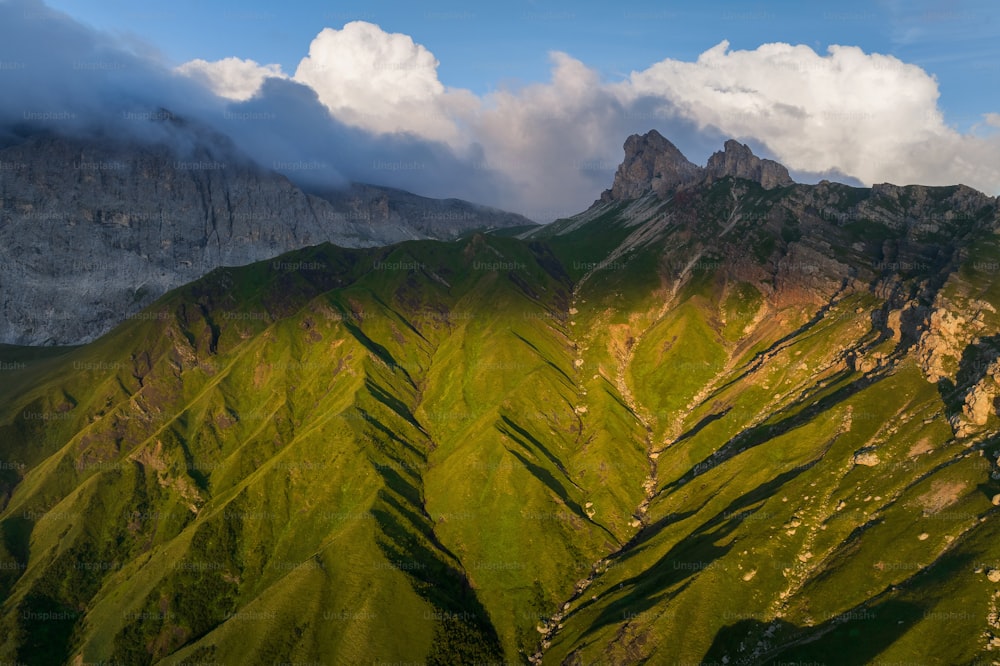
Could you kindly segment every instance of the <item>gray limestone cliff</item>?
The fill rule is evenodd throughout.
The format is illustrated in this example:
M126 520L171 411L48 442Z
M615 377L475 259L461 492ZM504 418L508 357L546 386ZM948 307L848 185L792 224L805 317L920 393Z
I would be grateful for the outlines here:
M434 200L393 189L362 185L322 193L322 197L306 193L282 175L261 168L240 154L224 137L197 137L188 148L113 139L69 138L45 134L29 134L0 146L0 343L29 345L76 344L93 340L170 289L194 280L219 266L233 266L269 259L288 251L328 241L345 247L366 247L419 238L451 239L474 229L529 225L533 222L521 216L459 200Z

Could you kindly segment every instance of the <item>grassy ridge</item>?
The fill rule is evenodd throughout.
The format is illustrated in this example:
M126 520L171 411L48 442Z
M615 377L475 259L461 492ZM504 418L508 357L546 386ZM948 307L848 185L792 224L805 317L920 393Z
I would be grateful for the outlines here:
M782 207L795 195L725 179L679 203L649 199L597 209L524 239L476 234L452 243L412 242L367 251L320 246L252 266L219 270L172 293L92 345L46 352L0 349L10 368L0 389L0 660L44 663L115 661L135 664L418 661L430 663L615 663L829 661L834 649L840 662L901 661L969 662L989 652L998 600L990 578L1000 567L994 513L997 418L956 437L967 390L985 377L997 321L992 271L996 240L963 217L928 231L885 224L879 244L858 237L857 219L911 204L837 191L847 217L816 220ZM908 322L943 303L982 313L946 359L953 374L936 385L926 380L928 351ZM884 276L881 251L896 242L898 263L926 267ZM933 251L945 231L955 246L976 240L968 252ZM958 192L944 188L925 195L945 203ZM822 242L839 263L823 265Z

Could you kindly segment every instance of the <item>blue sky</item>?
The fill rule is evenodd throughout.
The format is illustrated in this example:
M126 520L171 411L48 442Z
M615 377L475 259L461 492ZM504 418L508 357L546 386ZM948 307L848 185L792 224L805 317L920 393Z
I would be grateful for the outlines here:
M666 58L690 60L725 38L733 49L752 49L769 42L804 44L823 54L830 44L855 45L866 51L894 55L904 62L916 64L937 78L941 93L940 105L949 124L965 131L977 123L983 113L1000 111L1000 8L992 1L943 0L816 3L790 2L620 2L520 1L476 4L458 1L415 3L378 0L339 2L241 0L175 0L170 3L129 0L52 0L49 4L94 27L136 37L159 49L168 62L177 65L196 58L215 60L233 56L282 65L285 72L294 72L314 36L324 27L339 28L353 19L377 23L384 31L405 33L430 50L439 60L438 76L443 84L479 93L548 79L550 50L563 51L583 61L611 82Z

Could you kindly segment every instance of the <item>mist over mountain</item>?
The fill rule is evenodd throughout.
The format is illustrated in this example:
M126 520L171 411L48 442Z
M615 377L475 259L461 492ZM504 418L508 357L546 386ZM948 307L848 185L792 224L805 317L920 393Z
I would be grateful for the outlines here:
M301 187L334 187L360 182L401 189L436 198L460 197L545 222L577 212L613 177L622 138L655 126L700 164L729 137L751 146L758 155L782 162L800 182L837 179L855 185L883 182L945 184L961 182L993 194L1000 188L1000 172L994 159L1000 134L988 131L960 134L947 125L935 107L939 92L931 74L892 57L839 46L822 55L803 45L766 44L754 51L731 50L724 40L693 63L666 59L619 81L606 81L585 63L563 52L550 53L551 78L543 83L505 87L484 95L447 87L438 79L437 62L426 46L362 20L323 29L310 44L302 44L302 59L294 73L236 58L171 65L151 44L88 27L36 0L6 0L0 4L0 75L6 93L0 101L0 128L31 123L62 134L127 136L153 142L168 139L147 119L163 108L224 133L264 168L281 172ZM820 88L809 83L816 74L824 79Z
M535 663L970 663L988 661L1000 643L1000 508L1000 348L998 199L966 187L796 185L783 167L732 141L698 167L659 132L630 136L611 188L586 211L517 236L477 233L449 241L418 240L351 250L323 243L249 266L221 268L168 293L100 339L74 349L3 348L0 364L0 659L35 663L121 662L133 664L318 662ZM271 178L271 191L301 202L314 200Z
M152 144L168 143L181 153L191 151L190 137L159 121L168 116L191 119L228 137L264 168L281 172L299 183L330 188L347 186L352 182L369 182L411 190L442 198L461 194L491 203L509 199L510 188L497 171L470 167L481 155L455 156L447 146L406 134L378 135L338 122L318 101L315 92L299 84L278 79L268 80L258 97L237 105L217 96L197 82L169 70L140 44L128 43L90 29L35 0L19 0L0 3L0 23L4 28L0 57L6 64L2 77L8 93L0 101L0 135L20 127L39 128L82 139L112 136Z

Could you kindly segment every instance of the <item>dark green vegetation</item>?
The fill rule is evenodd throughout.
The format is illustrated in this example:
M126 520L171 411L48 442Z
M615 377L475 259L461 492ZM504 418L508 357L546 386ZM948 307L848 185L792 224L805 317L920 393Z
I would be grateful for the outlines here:
M318 246L245 268L219 270L171 294L90 346L43 353L1 348L0 417L0 661L37 664L112 661L131 664L320 662L542 663L828 662L968 663L990 657L1000 603L1000 529L995 512L1000 346L1000 249L996 201L962 188L852 188L831 184L763 190L753 182L724 179L702 189L602 206L523 238L478 235L451 243L413 242L371 251Z

